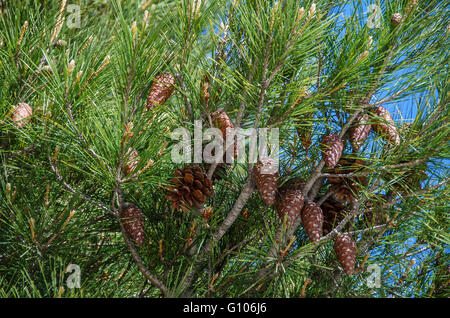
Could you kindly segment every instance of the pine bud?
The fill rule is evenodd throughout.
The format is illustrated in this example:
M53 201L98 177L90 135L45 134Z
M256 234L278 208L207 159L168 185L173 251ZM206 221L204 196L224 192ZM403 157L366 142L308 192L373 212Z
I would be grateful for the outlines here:
M69 64L68 67L68 72L69 74L72 73L73 69L74 71L75 65L75 61L72 59Z
M137 26L136 21L133 21L132 24L131 28L133 39L135 38L137 31Z
M358 59L358 62L364 59L369 55L369 51L367 50L366 50L362 53L361 53Z
M25 21L23 25L22 24L21 32L18 43L17 44L18 48L21 45L23 38L28 28L28 21Z
M143 29L145 30L148 24L148 20L149 14L148 10L146 10L144 11L143 20Z
M67 46L67 42L63 40L58 40L55 44L56 47L61 48Z
M109 64L110 60L110 56L108 55L107 55L104 60L103 64L100 67L94 74L94 76L97 76L99 72L103 69Z
M81 77L83 73L83 72L81 69L77 74L76 78L76 82L74 83L78 83L79 82Z
M138 152L134 149L130 147L128 150L126 155L128 159L127 158L125 166L123 170L124 171L124 175L127 176L135 171L135 170L138 165L140 160Z
M301 7L298 12L298 14L297 19L300 20L302 18L305 11L306 10L302 7Z
M394 13L393 15L392 13L391 20L391 25L395 27L399 25L401 23L402 19L402 15L399 13Z
M9 199L7 200L11 200L11 183L7 183L6 186L6 197Z
M308 13L308 20L312 18L312 17L316 11L316 4L314 3L313 2Z
M27 104L25 103L19 103L18 105L13 107L12 121L13 121L18 128L22 127L31 120L31 118L33 111L31 107Z
M205 222L209 220L212 215L213 211L212 207L207 207L203 210L202 215L202 216L205 221Z
M373 37L371 36L369 36L368 40L367 49L370 49L372 47L373 41Z
M45 73L49 74L52 73L52 69L51 66L47 65L42 66L39 70L38 73L42 73L46 74Z

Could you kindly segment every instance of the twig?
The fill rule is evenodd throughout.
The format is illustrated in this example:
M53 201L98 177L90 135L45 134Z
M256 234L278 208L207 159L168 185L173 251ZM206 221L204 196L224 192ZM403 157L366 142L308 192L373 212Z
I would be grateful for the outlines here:
M115 212L110 209L104 205L94 200L88 196L77 191L73 188L67 183L64 180L57 167L56 163L57 162L53 163L53 159L49 156L49 160L51 169L56 176L57 178L66 189L73 193L78 195L83 199L93 204L114 216L116 216Z
M130 239L129 238L127 233L126 232L122 222L119 222L122 234L124 238L126 244L133 258L142 274L153 284L158 288L159 288L164 295L166 297L170 297L171 295L168 289L163 282L162 282L157 278L153 277L152 275L146 267L143 262Z

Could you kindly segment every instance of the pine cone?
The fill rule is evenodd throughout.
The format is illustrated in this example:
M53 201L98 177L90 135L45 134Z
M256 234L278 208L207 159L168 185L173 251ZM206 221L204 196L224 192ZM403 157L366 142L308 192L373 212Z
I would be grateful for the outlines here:
M336 165L340 158L342 154L343 148L343 143L341 138L336 134L330 134L322 137L322 143L325 148L322 153L322 157L328 167L332 168Z
M255 184L264 202L268 205L275 205L277 187L278 171L278 167L275 167L275 161L271 158L263 158L255 165L254 170Z
M347 275L353 275L354 269L356 262L356 244L354 240L350 236L345 234L340 234L336 239L334 245L334 250L339 262Z
M186 167L182 169L178 169L175 171L175 175L172 181L175 186L168 187L169 193L166 197L172 201L171 208L173 210L177 210L181 207L184 212L188 212L190 207L201 208L211 194L212 184L211 180L207 176L199 166L195 166L193 167Z
M303 226L309 238L313 242L318 241L322 237L323 231L323 213L321 209L317 204L313 202L309 202L302 210L302 217L301 215Z
M24 127L28 122L30 122L33 111L31 107L26 103L19 103L18 105L14 106L13 107L13 111L11 119L18 128Z
M157 75L155 79L152 84L150 91L147 98L147 111L152 109L158 105L164 104L173 93L175 88L174 86L175 82L175 78L169 73L164 73Z
M121 209L120 214L120 220L122 223L129 238L134 242L137 247L142 247L144 240L144 232L145 234L144 225L144 215L140 209L135 205L128 203L124 203Z
M134 172L139 162L139 157L138 152L134 149L130 147L127 153L128 159L124 168L123 169L124 175L126 176Z
M303 190L304 182L303 180L297 180L284 185L279 191L275 203L275 207L282 222L284 222L284 218L286 217L286 226L288 227L292 225L296 218L300 213L303 207L304 203L304 196L302 190Z
M340 202L330 197L320 206L322 210L324 219L323 222L323 235L326 235L332 231L344 218L346 214L346 207Z
M227 150L226 147L227 143L226 138L226 132L227 128L231 128L230 129L234 128L234 125L228 116L226 112L221 109L218 110L211 114L212 120L215 127L221 130L224 143L223 145L224 157L225 158ZM234 149L234 153L233 155L235 159L237 156L237 148L236 137L235 135ZM224 161L227 162L228 160Z
M360 190L361 186L367 185L367 176L356 176L354 177L328 177L328 183L332 185L331 189L339 200L343 202L351 202L356 196ZM347 174L356 173L366 166L366 162L363 160L357 159L341 158L338 163L334 169L328 169L325 171L334 174Z
M402 18L402 14L400 13L395 13L391 15L391 25L395 27L398 26L401 22Z
M400 137L396 128L395 123L392 118L390 114L384 107L379 106L371 109L371 114L376 117L376 123L372 124L372 128L379 134L390 142L397 146L400 144Z
M358 152L361 147L368 136L371 130L371 125L367 123L369 123L369 118L367 114L362 114L364 115L361 115L356 118L356 122L357 126L353 127L350 131L350 135L349 139L352 146L355 152Z

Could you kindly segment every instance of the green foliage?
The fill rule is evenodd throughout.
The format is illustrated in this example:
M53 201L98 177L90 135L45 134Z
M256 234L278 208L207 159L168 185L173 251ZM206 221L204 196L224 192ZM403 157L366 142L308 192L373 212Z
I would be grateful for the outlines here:
M2 0L0 8L0 241L0 297L330 297L449 297L448 144L448 81L449 12L444 1L390 1L224 1L198 0L128 1L78 1L81 26L71 28L67 22L73 17L60 2L29 0L17 2ZM211 113L223 108L236 126L244 128L275 127L280 129L280 184L292 179L313 180L307 199L316 202L331 194L326 175L320 173L322 135L342 132L347 157L367 160L362 172L369 182L361 184L356 203L344 203L351 214L338 231L350 233L357 243L357 263L355 275L345 276L333 251L333 233L317 243L310 242L302 226L285 233L275 209L265 205L252 184L252 164L233 163L214 184L213 194L205 204L214 212L207 221L193 212L172 211L166 195L175 170L183 165L172 163L171 151L177 142L170 138L172 130L183 126L193 133L195 120L202 120L204 128L210 127ZM389 108L400 136L400 145L394 147L373 130L359 152L354 152L347 140L354 115L379 105ZM141 249L125 243L118 215L123 200L138 205L145 215L145 244ZM175 76L175 94L166 102L147 112L146 99L158 73L168 72ZM12 119L13 105L28 103L34 111L30 122L20 128ZM73 263L81 267L81 288L68 288L66 268ZM377 3L381 9L380 28L368 27L368 6ZM384 224L371 226L363 214L376 206L383 213ZM381 287L369 287L368 265L380 266ZM123 174L133 149L138 152L138 164L131 175ZM209 103L202 98L201 88L205 75L209 81ZM391 14L401 12L404 18L398 27L390 24ZM312 145L306 149L301 139L311 132ZM247 197L244 192L248 184L252 190Z

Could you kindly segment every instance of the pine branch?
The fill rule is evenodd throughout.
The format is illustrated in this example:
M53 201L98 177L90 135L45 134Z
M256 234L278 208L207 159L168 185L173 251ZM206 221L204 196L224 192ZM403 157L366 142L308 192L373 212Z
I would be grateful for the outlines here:
M60 183L70 192L79 196L84 200L95 205L101 209L105 211L114 216L116 216L116 213L101 203L98 202L86 195L77 191L68 184L64 179L60 173L57 166L56 161L49 156L48 158L51 169L56 176Z

